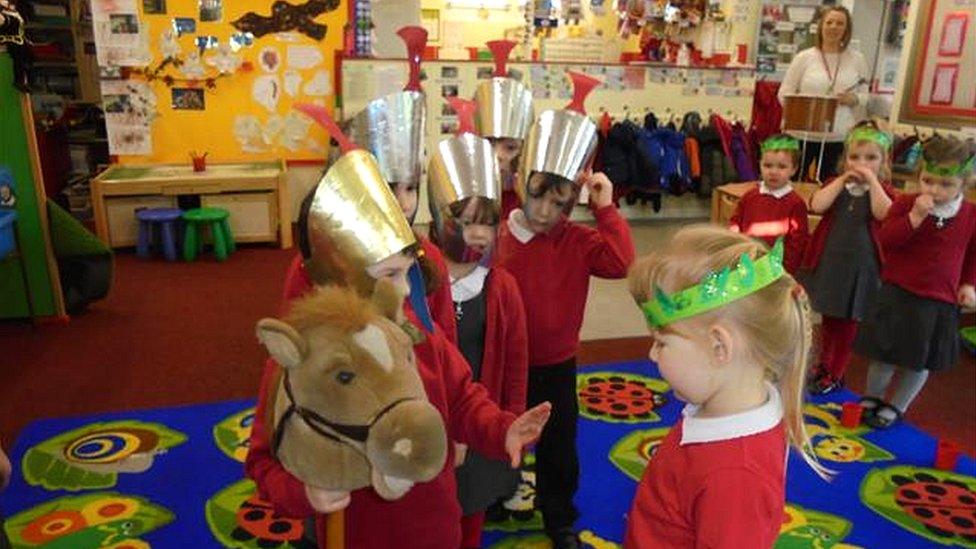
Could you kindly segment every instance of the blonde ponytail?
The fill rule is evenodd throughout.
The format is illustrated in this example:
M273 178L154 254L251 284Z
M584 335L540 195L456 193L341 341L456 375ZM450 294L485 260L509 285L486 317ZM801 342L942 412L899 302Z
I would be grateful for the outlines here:
M784 408L784 421L790 444L797 450L804 461L822 478L829 480L835 472L824 467L818 460L814 452L811 439L807 431L803 413L805 389L805 384L811 360L812 336L811 307L806 293L800 285L796 284L791 291L791 302L795 315L795 332L799 337L799 344L796 346L792 362L782 373L780 387Z

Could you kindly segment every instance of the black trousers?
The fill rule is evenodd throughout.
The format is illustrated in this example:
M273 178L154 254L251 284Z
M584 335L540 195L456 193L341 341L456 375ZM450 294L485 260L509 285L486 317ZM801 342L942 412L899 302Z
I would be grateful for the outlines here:
M820 169L820 181L826 181L839 173L838 167L844 150L844 146L843 142L825 142L824 147L823 162ZM802 168L798 173L795 180L802 181L812 181L816 174L808 176L811 164L816 163L819 158L821 145L820 141L815 141L811 140L806 142L805 153L803 147L803 143L801 140L801 152L804 152L801 164Z
M577 432L578 406L576 384L576 359L574 357L564 362L553 365L529 367L527 406L532 407L546 401L552 404L551 416L543 431L535 449L536 461L536 505L542 514L546 531L551 533L561 529L572 528L579 514L573 504L573 498L577 490L579 475L579 463L576 444Z

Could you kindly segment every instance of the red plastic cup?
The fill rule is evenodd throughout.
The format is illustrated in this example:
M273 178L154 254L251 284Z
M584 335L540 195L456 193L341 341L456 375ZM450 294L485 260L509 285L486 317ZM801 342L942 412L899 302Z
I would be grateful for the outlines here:
M206 156L199 156L197 157L192 157L193 172L202 172L206 170Z
M934 463L934 467L941 470L950 471L955 470L961 452L959 447L953 442L943 439L938 439Z
M737 56L736 56L738 64L745 64L747 60L748 46L747 44L737 44Z
M856 428L860 423L863 411L863 407L859 403L853 402L845 402L842 406L841 425L847 428Z

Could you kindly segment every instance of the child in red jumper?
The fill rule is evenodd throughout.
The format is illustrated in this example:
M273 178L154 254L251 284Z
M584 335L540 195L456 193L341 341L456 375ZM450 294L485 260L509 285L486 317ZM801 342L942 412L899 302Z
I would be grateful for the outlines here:
M894 192L889 183L891 137L871 122L863 122L850 131L845 142L843 173L823 186L811 198L811 212L824 215L811 238L804 256L800 278L809 294L813 310L822 315L820 361L812 373L814 377L809 388L813 394L826 394L841 386L844 372L850 360L858 323L866 314L880 287L880 272L883 255L878 245L876 233L890 206Z
M498 263L512 273L518 284L525 305L529 345L529 369L528 402L530 406L545 401L553 402L553 414L536 447L537 505L543 514L547 531L557 547L575 547L573 524L578 515L571 501L578 485L579 467L576 446L576 425L578 414L576 390L576 356L590 277L623 278L635 254L629 226L612 203L612 183L601 173L584 175L583 181L590 193L592 209L597 222L596 229L570 222L563 213L568 205L572 205L574 183L552 174L536 172L529 177L523 208L512 212L502 230L499 240Z
M808 215L806 203L792 188L791 178L797 170L799 158L799 143L793 138L783 133L769 138L761 144L762 153L760 165L762 179L755 187L742 196L730 221L730 229L762 240L771 247L779 237L784 237L785 253L784 266L790 274L796 274L808 239Z
M703 225L683 229L674 235L667 249L637 262L630 273L631 292L647 317L654 341L649 355L679 398L687 403L681 418L658 447L641 478L628 518L624 548L682 549L694 547L723 548L772 548L782 525L788 440L818 473L824 474L812 453L803 420L803 389L811 340L809 307L803 290L782 267L783 249L780 242L770 251L760 242L715 226Z
M899 420L922 388L930 372L948 368L957 362L959 353L958 306L976 308L976 206L964 199L964 189L973 177L976 148L972 140L963 141L953 137L935 136L923 146L923 170L919 182L921 193L901 195L893 204L879 232L879 238L885 257L882 273L883 284L876 303L865 320L856 343L857 350L871 359L863 405L866 409L865 423L877 428L886 428ZM891 402L886 402L885 393L893 385ZM899 375L898 383L890 383L896 370Z
M282 513L296 518L315 517L317 537L323 545L326 538L325 514L345 509L345 545L359 549L399 547L436 549L459 546L461 539L454 470L454 449L450 445L444 468L432 481L415 485L401 500L385 501L368 487L350 493L326 490L306 485L292 475L274 458L270 445L274 427L267 424L267 394L277 381L279 368L272 360L268 360L262 378L249 450L245 465L247 475L256 482L260 494ZM538 435L548 416L549 404L543 404L515 418L514 414L500 410L480 384L472 382L470 368L455 347L446 340L441 329L435 325L433 331L423 330L423 341L415 345L416 363L429 400L442 415L450 439L460 441L495 459L507 459L516 468L521 449ZM336 214L326 213L301 215L306 222L300 229L305 233L324 232L306 238L319 244L305 260L326 270L292 269L286 282L285 296L299 296L313 288L309 272L319 272L318 284L353 281L359 284L370 279L389 278L406 293L408 289L407 273L415 258L415 243L375 263L363 265L363 258L356 255L336 257L351 249L366 249L377 245L377 239L361 230L353 232L339 230L329 234L338 224L327 221L309 222L310 215L334 219ZM343 218L364 205L354 202L337 204L319 200L305 203L340 213ZM421 325L411 309L405 311L412 330L421 330ZM413 241L408 229L396 233L403 242ZM407 222L401 219L394 227L405 228ZM345 242L344 246L328 246L327 242ZM388 227L382 227L385 236L394 232ZM368 217L375 220L377 211L371 211Z
M447 99L458 115L459 127L457 135L441 141L431 156L428 172L428 187L432 219L430 237L443 251L449 269L451 290L458 329L458 347L471 368L472 379L484 385L491 399L503 409L518 415L525 410L528 358L525 312L514 277L502 268L490 266L499 222L499 197L501 189L497 170L484 169L493 152L491 142L473 133L475 102L454 98ZM481 533L486 507L511 495L518 486L519 473L505 461L491 459L462 444L456 444L456 475L459 499L462 509L462 548L481 547Z

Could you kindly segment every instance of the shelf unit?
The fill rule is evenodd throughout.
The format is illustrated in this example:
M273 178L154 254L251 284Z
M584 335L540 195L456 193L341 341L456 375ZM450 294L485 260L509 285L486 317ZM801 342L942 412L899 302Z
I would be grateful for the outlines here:
M101 101L90 11L88 2L72 0L33 0L26 10L26 34L33 44L34 61L31 82L36 94L56 95L64 98L65 102L73 101L95 104Z

